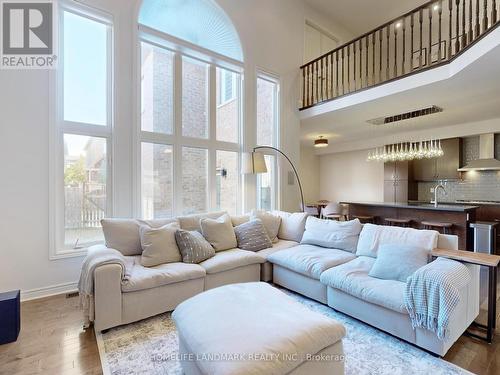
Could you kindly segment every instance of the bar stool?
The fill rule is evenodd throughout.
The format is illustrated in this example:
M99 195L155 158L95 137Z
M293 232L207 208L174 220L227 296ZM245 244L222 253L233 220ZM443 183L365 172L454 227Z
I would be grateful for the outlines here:
M374 224L375 222L375 218L374 216L356 215L351 215L350 218L350 220L358 219L361 223L369 223Z
M441 229L443 234L450 234L451 232L451 228L453 227L453 223L441 222L422 221L421 224L424 228L425 229L434 230L438 230L436 231L441 232Z
M391 226L410 227L411 219L404 219L390 218L386 218L384 219L387 225Z

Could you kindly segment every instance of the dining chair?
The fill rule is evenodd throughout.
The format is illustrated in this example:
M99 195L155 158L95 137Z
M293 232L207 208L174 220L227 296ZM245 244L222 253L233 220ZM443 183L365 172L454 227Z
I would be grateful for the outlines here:
M321 213L321 217L324 218L329 219L336 220L340 221L341 219L346 220L347 220L347 215L345 211L345 207L344 206L340 204L335 202L332 202L322 209Z

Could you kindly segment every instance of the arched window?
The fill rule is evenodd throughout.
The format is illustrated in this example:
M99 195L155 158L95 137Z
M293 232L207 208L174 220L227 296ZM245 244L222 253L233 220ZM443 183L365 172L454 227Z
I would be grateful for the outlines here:
M243 61L243 55L238 35L231 21L215 2L211 0L144 0L139 15L139 24L157 30L206 49L238 61Z
M140 137L138 143L138 174L140 178L137 214L146 219L158 218L218 210L223 210L234 214L240 212L242 204L240 165L242 122L242 96L243 54L237 33L229 18L215 2L210 0L144 0L139 15L140 97Z

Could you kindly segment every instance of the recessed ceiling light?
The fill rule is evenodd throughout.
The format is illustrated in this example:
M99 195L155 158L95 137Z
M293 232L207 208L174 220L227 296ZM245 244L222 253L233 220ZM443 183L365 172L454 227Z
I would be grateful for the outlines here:
M439 8L439 5L437 4L435 5L434 5L433 9L436 10L440 9Z
M323 138L323 136L319 136L319 138L314 141L314 147L321 148L327 147L328 145L328 139Z

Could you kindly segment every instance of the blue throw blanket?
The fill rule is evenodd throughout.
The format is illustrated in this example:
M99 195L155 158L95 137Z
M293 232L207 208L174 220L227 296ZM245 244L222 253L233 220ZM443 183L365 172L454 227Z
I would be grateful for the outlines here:
M443 258L438 259L417 270L413 275L408 278L404 296L405 304L411 319L413 328L424 328L436 333L440 340L447 339L449 319L453 311L460 301L460 289L469 283L471 279L470 273L467 267L461 263L456 261Z

